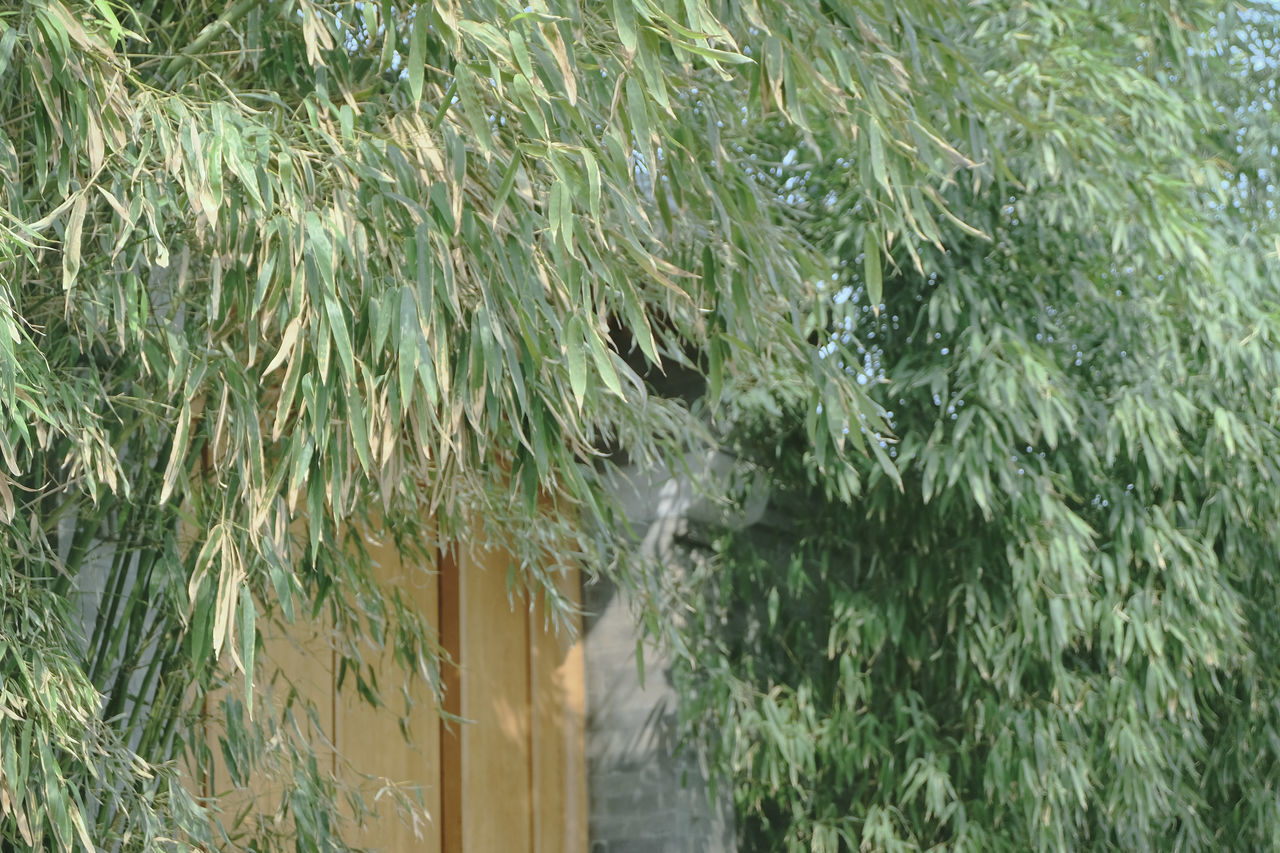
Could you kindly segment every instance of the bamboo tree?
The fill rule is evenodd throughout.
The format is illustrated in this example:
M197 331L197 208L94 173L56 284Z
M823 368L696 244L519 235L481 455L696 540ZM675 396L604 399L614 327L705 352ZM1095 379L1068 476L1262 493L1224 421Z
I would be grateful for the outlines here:
M988 3L985 16L951 24L995 93L1016 99L1023 112L982 122L938 104L954 135L981 132L1001 154L983 180L948 187L949 209L986 236L945 225L942 246L893 252L881 284L862 263L860 183L869 177L855 156L824 160L791 133L779 135L798 152L778 176L812 215L805 230L830 251L836 269L828 325L834 344L828 351L886 410L886 426L866 429L893 461L891 471L866 462L862 490L850 497L819 467L802 428L806 402L767 387L740 405L736 446L774 488L774 529L725 535L674 596L687 613L681 638L689 650L677 675L689 724L733 789L743 850L1273 849L1276 843L1275 567L1277 416L1275 185L1256 171L1274 145L1274 67L1257 58L1277 42L1275 12L1224 10L1193 19L1142 3L1097 8Z
M306 705L287 702L281 718L204 700L233 670L253 708L267 681L251 666L261 624L325 612L339 630L343 665L358 665L359 638L374 633L439 688L431 626L375 588L357 532L381 526L418 554L432 553L430 538L501 541L524 565L516 583L554 595L556 573L567 564L600 571L622 559L603 491L603 447L621 447L636 461L670 458L711 435L685 402L649 394L641 372L683 362L708 375L713 399L736 372L799 374L828 417L809 426L824 459L852 483L860 437L845 425L880 417L873 400L813 354L808 339L820 322L816 256L757 172L755 132L767 115L807 133L819 118L886 170L862 191L884 214L870 244L886 246L947 212L925 176L951 174L968 163L916 108L916 85L978 87L944 38L906 67L885 33L914 19L931 28L951 3L916 3L894 13L806 4L626 3L209 3L32 0L0 8L0 481L4 606L0 621L0 838L22 847L152 848L286 844L272 820L242 825L190 791L223 745L249 771L289 777L279 817L294 827L302 850L342 847L328 807L341 795L304 743ZM634 352L610 332L625 327Z
M865 286L872 315L957 247L996 236L992 191L1034 199L1045 226L1070 230L1109 205L1133 210L1111 220L1111 252L1206 274L1219 270L1218 232L1187 193L1216 187L1217 167L1187 161L1187 137L1213 107L1185 92L1220 82L1190 59L1215 7L1126 4L1113 16L998 3L987 17L950 0L893 4L637 2L207 3L32 0L0 9L0 510L7 534L0 552L0 839L20 847L292 846L272 820L240 824L188 790L223 746L250 772L288 777L279 817L295 827L298 849L342 849L330 806L344 795L304 743L309 709L292 701L275 717L261 696L269 681L252 666L260 624L327 613L345 666L357 666L361 637L385 639L414 671L440 685L431 625L376 588L358 536L380 526L422 556L438 541L492 540L516 551L520 585L554 595L556 572L571 564L651 583L650 567L626 564L625 536L604 494L611 447L638 463L676 460L763 405L797 417L808 473L822 493L845 502L886 489L904 467L875 436L893 427L894 401L845 372L856 346L834 337L826 251L842 252ZM835 236L805 227L814 212L787 202L783 161L790 148L854 164L835 195L847 218ZM707 377L708 399L693 405L654 392L644 376L682 363ZM107 589L90 630L65 594L97 587ZM230 677L240 684L249 706L203 701ZM1196 334L1235 333L1234 314ZM1154 85L1160 73L1177 77L1167 97ZM1155 65L1124 71L1144 51ZM1083 167L1113 165L1107 182Z

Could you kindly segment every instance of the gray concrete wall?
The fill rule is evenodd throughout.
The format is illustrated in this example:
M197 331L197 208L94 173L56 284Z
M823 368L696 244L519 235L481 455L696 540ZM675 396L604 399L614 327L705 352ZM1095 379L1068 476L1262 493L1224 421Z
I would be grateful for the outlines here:
M731 807L723 796L713 803L708 796L705 775L692 755L676 756L675 718L677 697L667 678L667 661L650 647L645 654L645 682L641 685L635 657L638 631L627 601L603 579L586 587L584 603L589 613L586 629L587 715L587 749L590 853L731 853L735 849Z
M669 661L652 646L645 647L643 685L636 660L637 641L641 634L629 600L603 578L584 588L587 697L587 753L589 788L589 832L591 853L733 853L736 848L731 804L723 793L713 801L708 795L707 774L694 754L676 755L677 696L668 677ZM675 542L687 536L690 524L739 527L752 524L764 514L767 498L751 477L745 477L733 458L714 451L691 456L680 469L620 470L614 491L633 529L639 554L668 571L679 572L691 555ZM748 497L733 503L716 497L732 493Z

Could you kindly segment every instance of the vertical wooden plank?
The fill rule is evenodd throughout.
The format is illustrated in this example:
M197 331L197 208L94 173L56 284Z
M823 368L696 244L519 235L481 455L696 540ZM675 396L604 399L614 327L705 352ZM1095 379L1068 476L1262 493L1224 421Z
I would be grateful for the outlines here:
M507 590L509 556L497 551L462 551L459 563L460 593L461 713L473 723L461 727L461 850L465 853L532 853L531 730L528 626L528 607L512 607Z
M439 576L439 626L441 646L454 662L442 672L445 690L444 703L445 716L441 718L438 728L441 760L441 787L440 820L442 853L462 853L462 746L461 723L450 721L461 716L461 675L460 671L461 649L460 575L456 549L442 550L438 554Z
M331 772L334 766L334 755L331 743L334 722L332 696L333 651L328 619L310 622L300 615L296 624L289 626L268 621L260 622L262 645L255 666L257 695L270 700L267 707L258 707L258 713L268 712L279 722L291 693L296 692L292 712L300 730L312 748L322 771ZM286 779L255 771L247 787L234 788L218 740L226 735L225 727L217 721L220 711L214 707L228 697L244 699L243 678L240 673L229 673L227 688L210 693L208 698L210 717L206 730L213 756L213 771L203 780L202 791L206 796L219 796L224 820L244 812L249 825L275 812L284 794ZM315 704L316 722L312 723L303 707L307 701Z
M532 748L533 772L532 782L535 853L586 853L588 840L585 741L585 680L580 618L574 618L573 637L564 628L558 632L546 623L544 602L540 599L530 622L532 704L533 708ZM558 586L563 596L577 608L580 604L580 583L577 569L560 575Z
M379 851L422 850L431 853L585 853L587 846L585 758L585 694L582 641L546 629L544 605L539 601L532 612L523 598L512 602L507 587L510 557L501 551L458 550L438 554L436 575L405 565L390 542L369 541L378 582L404 590L418 607L437 617L441 644L460 666L445 669L446 710L470 722L442 724L424 686L409 720L412 744L406 744L397 725L402 707L371 709L359 700L335 694L332 642L327 620L311 625L302 619L283 634L265 625L261 673L279 670L274 689L277 713L288 690L294 689L317 705L319 729L307 732L325 771L336 767L329 739L357 770L377 777L363 788L367 801L377 795L378 779L422 784L426 809L433 819L420 838L402 822L390 803L380 804L366 832L350 834L347 841ZM278 786L259 784L237 796L267 804L279 802ZM580 600L576 571L562 575L562 594L575 604ZM388 656L378 664L382 684L397 683L396 664ZM310 727L299 711L297 718L306 731Z
M417 681L410 692L413 704L407 719L408 742L400 729L399 718L404 714L403 699L398 689L387 689L383 707L372 708L358 696L352 686L346 683L336 702L335 741L339 753L351 766L340 768L347 783L358 786L373 814L367 816L365 829L349 833L345 840L353 845L390 853L408 850L440 853L440 732L438 714L427 684ZM397 590L430 621L434 623L438 610L435 567L406 564L389 535L379 532L366 537L375 577L384 591ZM398 811L392 792L395 787L417 786L422 797L420 821L415 825ZM401 683L404 675L388 650L383 650L375 665L381 687L390 688Z
M306 743L300 746L309 746L322 773L332 773L335 766L333 743L334 723L333 684L333 625L327 610L314 619L295 599L294 624L285 623L277 607L273 618L258 620L261 642L255 665L255 694L268 701L264 710L280 725L291 728L281 720L287 707ZM284 766L276 776L256 775L248 790L239 792L232 802L243 797L244 804L251 804L250 818L260 818L275 812L292 778L292 769ZM279 530L277 546L283 550L302 541L306 537L307 524L299 519L285 530ZM233 675L231 687L238 696L243 696L242 678ZM301 558L301 547L291 550L295 558ZM307 704L314 706L314 720L308 713Z

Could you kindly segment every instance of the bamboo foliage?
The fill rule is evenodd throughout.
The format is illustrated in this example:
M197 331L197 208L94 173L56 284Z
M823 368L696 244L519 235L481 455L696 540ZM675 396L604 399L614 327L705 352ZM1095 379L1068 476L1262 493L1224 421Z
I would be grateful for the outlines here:
M783 171L800 205L824 210L804 227L837 258L830 332L857 349L847 368L891 414L881 439L893 471L865 461L863 491L850 500L814 471L799 403L770 388L741 405L734 442L774 488L774 529L724 534L673 595L685 613L678 680L688 724L733 791L742 850L1149 850L1276 849L1279 704L1276 691L1277 439L1277 266L1275 11L1113 4L1100 8L1016 2L953 25L992 87L1023 104L1020 116L989 115L980 128L1004 153L992 187L948 186L949 209L990 239L947 223L943 251L923 246L918 270L896 249L883 281L873 281L859 259L859 161L855 155ZM797 165L812 157L797 140Z
M606 520L597 447L622 446L636 460L670 456L707 433L685 404L651 396L608 329L625 325L644 363L695 363L717 399L726 383L784 374L827 415L809 424L820 457L856 489L859 424L880 418L876 404L806 342L822 319L816 287L822 260L795 230L758 158L771 156L755 134L766 120L811 133L819 119L875 164L862 192L879 213L868 247L937 237L926 223L948 214L929 176L950 176L982 159L961 155L916 107L916 85L979 87L944 37L915 52L912 16L932 28L951 4L905 4L900 12L804 4L455 2L432 4L239 0L232 4L35 0L0 8L0 514L6 526L0 729L0 837L15 845L120 849L282 844L286 818L306 850L341 845L322 805L339 795L290 727L265 718L254 664L260 624L324 612L336 627L343 661L358 664L362 637L392 646L409 671L439 687L438 651L422 617L370 581L360 537L375 517L430 569L429 515L441 540L501 541L526 567L513 581L555 595L554 574L565 562L603 568L617 557ZM199 781L217 751L246 756L245 773L273 766L292 778L276 822L242 826L175 774L180 755ZM230 666L244 685L245 714L201 702ZM224 743L205 742L205 713L224 715Z
M977 198L1008 191L1036 196L1045 227L1073 228L1110 204L1135 213L1110 220L1109 250L1213 272L1203 207L1176 205L1193 188L1213 200L1217 167L1186 160L1187 128L1213 108L1164 93L1154 70L1134 73L1109 60L1147 53L1189 75L1188 49L1216 19L1211 7L1137 3L1118 12L1105 55L1076 52L1062 35L1097 23L1087 13L1000 3L986 17L952 0L873 4L693 0L374 2L117 3L112 0L31 0L0 7L0 519L5 527L0 635L0 840L17 847L136 849L225 847L342 849L328 806L344 795L304 742L305 701L271 705L256 661L262 625L304 617L331 623L340 664L358 672L367 643L391 647L408 672L439 690L440 653L423 615L372 581L363 536L380 529L427 572L438 543L499 541L519 561L513 584L542 591L562 614L555 574L566 563L652 581L619 547L623 532L602 492L605 447L677 465L681 451L725 429L761 410L798 419L807 476L821 493L844 502L902 476L884 441L893 401L846 373L857 345L834 336L829 254L860 275L874 317L906 280L964 241L997 236ZM835 196L843 218L833 234L809 227L823 208L787 200L791 150L852 165ZM287 781L274 815L247 821L219 812L213 753L234 757L234 784L271 771ZM643 374L684 365L707 378L708 397L696 406L650 393ZM1148 162L1130 183L1087 167ZM232 674L244 704L204 703ZM1119 91L1123 107L1103 120L1089 108ZM225 734L208 741L210 713Z

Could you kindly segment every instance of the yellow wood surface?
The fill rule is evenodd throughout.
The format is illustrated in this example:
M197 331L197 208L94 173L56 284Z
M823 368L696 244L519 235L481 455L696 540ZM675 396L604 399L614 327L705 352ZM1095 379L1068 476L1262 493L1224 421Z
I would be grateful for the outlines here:
M338 772L346 782L358 788L374 814L365 816L365 828L347 833L347 843L387 853L403 851L440 852L440 751L438 713L426 682L416 679L410 693L413 704L406 717L404 698L395 685L402 683L404 673L388 651L367 650L366 657L378 661L378 677L384 705L375 709L357 695L350 673L336 701L335 742L342 760ZM385 536L366 539L376 579L386 594L396 589L433 624L438 612L436 567L403 561L393 541ZM407 813L397 807L397 793L410 799L411 810ZM402 716L406 718L407 742L399 722Z
M333 733L332 644L327 619L309 623L301 617L291 627L270 622L259 623L262 641L255 667L255 689L261 697L268 698L271 717L280 725L287 706L297 727L307 741L323 772L334 768ZM229 673L226 688L212 692L206 700L210 715L206 735L214 759L211 771L201 781L200 790L204 796L216 797L226 827L237 841L245 832L253 833L261 817L276 812L285 792L284 781L293 775L278 746L268 745L261 766L255 768L246 787L235 787L220 747L220 740L227 735L224 726L211 722L222 719L218 704L229 697L242 702L244 698L243 674L231 671L231 663L223 659ZM269 831L287 836L291 832L289 823L265 825ZM308 701L315 706L314 723L306 708ZM244 824L234 821L244 815Z
M459 853L462 849L462 747L461 724L449 720L461 717L461 673L457 664L460 659L461 610L460 606L461 596L459 564L456 548L440 551L439 598L439 629L442 647L452 660L442 671L445 688L444 707L447 717L442 717L437 727L440 745L440 810L439 821L442 853Z
M530 664L533 704L533 726L532 730L534 853L587 853L587 800L585 742L585 679L580 617L574 619L572 638L564 628L557 632L547 621L544 602L540 599L530 622L531 659ZM580 586L577 571L561 574L559 586L562 595L576 607L580 604Z
M464 552L459 557L460 622L461 714L473 723L461 727L461 849L466 853L528 853L532 850L531 731L527 606L511 607L507 586L509 557L497 551Z
M444 670L445 710L469 722L443 723L424 683L416 685L408 718L409 743L402 736L398 719L406 712L398 688L404 676L388 651L360 650L366 661L375 662L386 707L373 708L355 695L353 675L340 693L336 688L334 642L327 618L309 623L303 613L292 627L259 622L264 640L258 655L258 691L270 696L277 720L290 693L295 692L293 719L310 742L323 769L358 787L375 811L362 831L348 827L343 836L352 844L387 853L587 853L584 672L582 641L550 629L540 601L531 609L526 599L508 595L509 554L458 547L435 556L435 566L406 565L393 543L373 533L366 539L378 583L386 590L397 589L438 628L441 646L459 665ZM259 813L275 812L283 792L280 783L257 777L248 789L231 792L220 804L228 811L254 806ZM221 731L210 731L210 745L215 753L214 772L197 787L205 794L229 794L228 775L216 743ZM417 823L405 821L389 792L396 786L419 786L423 797ZM579 597L577 572L563 574L561 593L576 605ZM244 693L238 674L228 682L231 696ZM314 726L302 709L305 699L315 704ZM288 834L288 825L272 829Z

